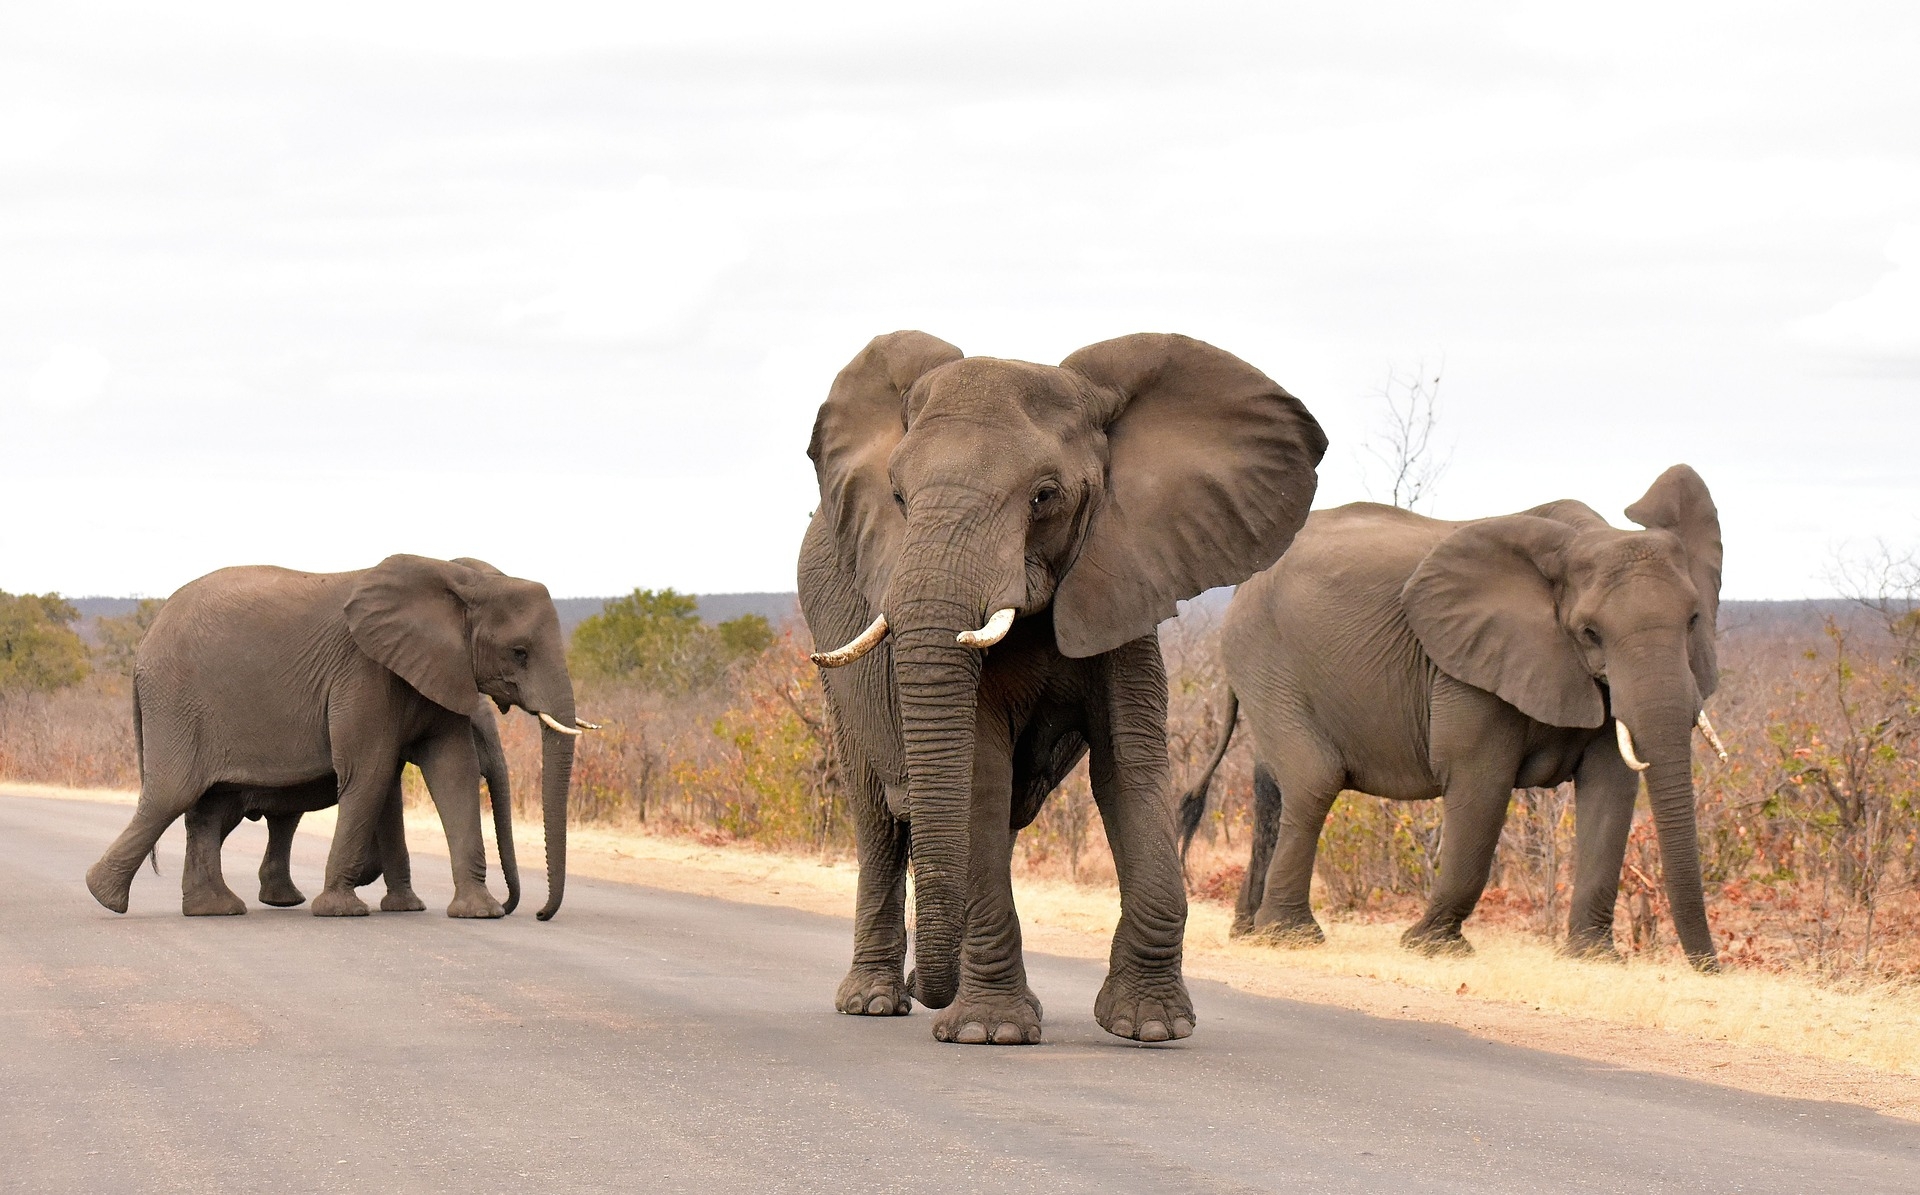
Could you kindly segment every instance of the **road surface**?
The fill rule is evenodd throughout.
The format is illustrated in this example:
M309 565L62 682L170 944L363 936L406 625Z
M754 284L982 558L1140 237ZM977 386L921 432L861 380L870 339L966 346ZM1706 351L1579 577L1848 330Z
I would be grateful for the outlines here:
M1488 1043L1460 1031L1194 985L1200 1027L1189 1041L1146 1048L1106 1036L1090 1017L1102 968L1084 961L1030 955L1033 985L1048 1008L1045 1045L1025 1049L938 1045L924 1009L907 1018L846 1018L830 1007L850 950L847 922L577 878L557 919L540 925L537 858L524 911L499 922L459 922L439 915L452 891L443 859L421 854L414 872L432 912L334 920L254 905L247 917L187 919L178 914L181 826L163 840L160 878L143 869L124 918L97 907L80 877L129 817L123 806L0 795L0 1190L41 1192L950 1191L1815 1192L1920 1192L1920 1126L1840 1105L1763 1097ZM249 901L264 831L247 822L227 845L228 882ZM303 835L295 854L295 880L317 892L326 843Z

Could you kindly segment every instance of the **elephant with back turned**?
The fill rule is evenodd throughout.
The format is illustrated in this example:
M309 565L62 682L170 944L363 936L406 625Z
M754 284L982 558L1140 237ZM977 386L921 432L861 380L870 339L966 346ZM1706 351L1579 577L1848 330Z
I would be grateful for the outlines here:
M1256 774L1253 854L1237 906L1236 929L1294 943L1323 940L1308 901L1318 837L1333 802L1343 788L1399 800L1445 797L1439 873L1427 912L1402 940L1427 952L1468 950L1460 929L1484 889L1513 788L1576 784L1576 871L1567 945L1571 953L1612 957L1616 894L1640 779L1645 775L1675 927L1688 958L1702 970L1717 966L1702 891L1692 773L1692 733L1697 724L1718 747L1701 704L1716 686L1715 626L1723 558L1717 510L1699 474L1683 464L1669 469L1625 513L1645 531L1619 531L1582 503L1566 499L1511 516L1452 523L1365 502L1312 514L1285 559L1239 588L1226 617L1221 644L1230 686L1255 735ZM1184 804L1185 839L1190 842L1225 743Z
M398 555L357 573L314 574L269 567L226 568L188 584L167 603L138 648L134 680L135 729L141 768L141 796L131 823L86 874L89 891L109 910L125 912L133 874L166 828L216 787L281 790L337 782L339 813L322 891L311 904L315 916L351 916L369 912L352 889L371 869L375 835L403 760L418 763L446 831L455 890L450 917L499 917L505 911L486 889L472 714L481 697L537 715L543 723L542 801L550 889L542 920L556 912L564 894L566 807L577 725L556 610L545 587L479 563Z
M307 900L291 878L291 847L303 814L334 806L338 799L337 777L330 775L286 789L215 785L184 815L187 829L182 905L185 916L245 914L246 904L225 884L220 857L222 843L243 818L266 821L269 837L259 870L259 901L273 907L296 907ZM487 698L478 699L471 717L473 743L480 774L486 782L503 876L509 894L503 910L510 914L520 902L520 880L512 835L510 779L497 722ZM375 829L373 862L352 880L356 888L384 876L387 890L380 903L382 911L423 911L426 905L412 889L410 860L405 840L400 773L396 772Z
M1263 569L1286 548L1310 505L1326 438L1300 402L1241 359L1185 336L1137 335L1092 345L1053 367L965 355L923 332L879 336L839 374L817 418L810 448L821 497L801 550L798 591L833 705L855 814L860 865L853 964L835 999L843 1013L905 1015L913 998L945 1011L933 1021L936 1039L968 1043L1029 1043L1041 1039L1041 1005L1027 984L1009 874L1014 837L1083 755L1117 866L1123 908L1095 1018L1111 1034L1150 1042L1188 1036L1196 1019L1180 971L1185 912L1166 753L1166 677L1154 631L1180 600ZM916 883L915 974L905 978L904 886L910 859Z

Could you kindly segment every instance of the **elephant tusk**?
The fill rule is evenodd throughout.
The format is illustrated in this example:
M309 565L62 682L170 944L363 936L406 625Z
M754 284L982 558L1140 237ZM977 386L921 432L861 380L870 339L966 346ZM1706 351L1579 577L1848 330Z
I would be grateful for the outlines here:
M979 630L960 632L956 639L962 645L982 649L993 646L1003 639L1013 623L1016 612L1013 608L1002 608L994 613Z
M592 722L576 717L575 722L576 727L582 730L589 731L596 731L604 729L604 725Z
M886 616L883 612L876 616L872 623L855 638L836 650L811 653L809 657L812 662L823 668L837 668L858 660L881 642L890 631Z
M1617 741L1620 753L1626 764L1635 772L1644 772L1649 768L1649 764L1639 759L1635 751L1630 733L1624 721L1616 720Z
M1696 724L1703 733L1709 744L1723 763L1729 759L1729 754L1703 708L1698 714Z
M538 715L539 720L546 726L557 732L571 736L579 736L584 732L580 729L570 728L564 725L547 713L541 711Z

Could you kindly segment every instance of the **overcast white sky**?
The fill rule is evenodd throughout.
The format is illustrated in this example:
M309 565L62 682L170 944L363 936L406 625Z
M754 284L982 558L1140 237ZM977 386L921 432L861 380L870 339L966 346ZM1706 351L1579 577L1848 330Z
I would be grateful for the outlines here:
M1185 331L1240 354L1303 397L1331 434L1321 505L1369 496L1361 444L1378 420L1388 371L1444 362L1441 438L1456 445L1432 513L1471 518L1571 495L1614 517L1669 463L1694 464L1724 515L1727 597L1821 596L1836 550L1920 541L1920 6L1891 4L1380 4L572 4L134 5L0 5L0 590L159 595L226 563L359 568L392 551L481 556L570 596L667 585L698 592L786 588L814 491L804 443L832 374L876 332L921 327L972 352L1054 362L1082 344L1135 330Z

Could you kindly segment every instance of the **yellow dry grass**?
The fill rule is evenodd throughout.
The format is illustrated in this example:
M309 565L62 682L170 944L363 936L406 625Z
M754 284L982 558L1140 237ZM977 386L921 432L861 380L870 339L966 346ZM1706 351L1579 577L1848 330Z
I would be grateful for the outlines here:
M1186 967L1189 979L1218 981L1252 994L1343 1006L1376 1015L1451 1025L1493 1040L1772 1094L1843 1100L1920 1121L1920 991L1910 987L1840 988L1804 976L1737 970L1706 977L1677 962L1588 963L1562 958L1544 943L1521 934L1468 927L1477 952L1469 957L1426 958L1398 947L1399 926L1332 921L1323 946L1285 949L1229 939L1230 910L1213 903L1194 903L1188 924ZM589 826L569 832L570 873L749 903L849 916L857 873L854 864L652 836L636 831ZM1021 876L1015 890L1029 950L1104 960L1119 909L1115 890ZM438 819L430 808L408 810L407 829L414 850L445 853ZM131 803L131 793L8 783L7 792ZM537 826L515 835L530 883L538 874L542 855ZM302 829L330 834L332 810L307 817ZM1204 1025L1204 995L1196 996Z

